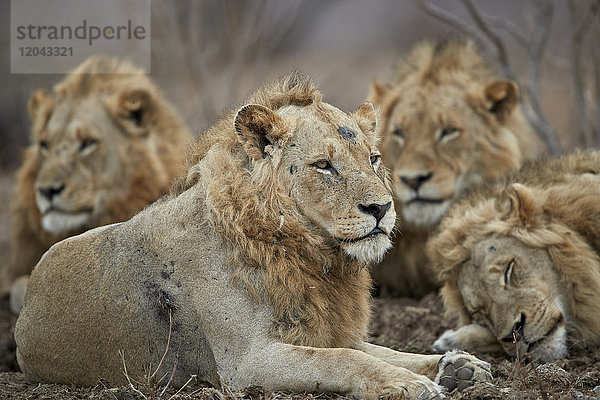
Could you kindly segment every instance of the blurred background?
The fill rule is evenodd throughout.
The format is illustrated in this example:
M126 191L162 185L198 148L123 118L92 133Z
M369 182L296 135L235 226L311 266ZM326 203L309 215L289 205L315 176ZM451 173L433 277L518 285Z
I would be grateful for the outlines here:
M237 105L261 83L296 69L311 75L323 91L326 101L350 112L366 98L372 79L391 83L394 67L417 41L466 34L476 39L485 55L501 74L519 81L527 113L554 153L577 147L590 147L600 143L600 108L598 100L600 96L600 0L450 0L438 1L428 0L152 0L152 77L184 116L192 130L197 133L207 128L227 109ZM0 0L0 54L4 55L0 69L0 168L6 172L18 167L23 149L29 142L29 121L26 111L27 100L32 90L42 87L51 88L63 75L22 75L9 73L9 0Z

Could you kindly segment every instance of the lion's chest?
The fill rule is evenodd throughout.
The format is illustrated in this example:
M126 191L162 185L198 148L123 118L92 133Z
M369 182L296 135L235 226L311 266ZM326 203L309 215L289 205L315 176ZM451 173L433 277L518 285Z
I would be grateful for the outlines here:
M314 279L294 292L280 293L281 297L275 298L271 297L275 313L271 332L284 342L296 345L319 347L353 347L363 340L366 334L370 317L370 278L367 271L365 270L348 276Z

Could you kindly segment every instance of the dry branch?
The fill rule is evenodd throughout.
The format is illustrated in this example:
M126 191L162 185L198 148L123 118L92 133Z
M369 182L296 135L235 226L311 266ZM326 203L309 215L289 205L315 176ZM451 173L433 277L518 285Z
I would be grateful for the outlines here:
M515 24L505 18L487 15L481 12L472 0L460 0L468 13L472 24L457 17L449 11L433 4L431 0L421 0L422 7L429 14L451 25L471 37L487 49L492 51L506 77L516 80L523 89L522 103L524 112L527 118L537 131L551 153L556 155L560 153L560 147L555 133L550 125L539 100L539 85L542 63L550 32L553 12L553 5L547 0L536 0L534 18L536 22L536 28L528 34L523 33ZM526 79L518 79L511 63L506 44L499 31L507 31L513 38L525 51L529 60L529 73Z

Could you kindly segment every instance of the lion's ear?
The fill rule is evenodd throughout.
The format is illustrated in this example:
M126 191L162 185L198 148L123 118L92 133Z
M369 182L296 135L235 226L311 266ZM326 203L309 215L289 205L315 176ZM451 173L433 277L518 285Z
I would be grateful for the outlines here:
M284 134L284 124L282 119L272 110L261 105L251 104L241 108L236 115L234 121L234 125L239 140L242 144L248 156L254 160L259 160L266 157L265 147L275 144Z
M376 81L373 81L370 86L370 92L368 98L369 101L375 104L381 104L391 89L388 85L382 84Z
M531 222L537 209L535 197L529 188L519 183L513 183L509 188L509 197L511 204L511 211L517 214L522 222L526 225Z
M38 89L33 92L29 99L28 104L28 112L30 116L31 120L34 124L40 123L45 125L52 111L54 104L55 99L54 99L53 95L44 89Z
M154 117L154 110L155 112L154 101L150 93L143 89L130 89L124 91L118 95L117 102L117 114L121 123L129 134L137 136L142 136L148 134L150 125Z
M501 122L505 122L507 118L511 115L517 105L519 97L519 89L516 83L510 80L499 80L501 81L496 81L488 85L484 90L484 97L488 100L489 104L488 110L497 116L497 119Z
M362 103L354 113L353 115L359 126L363 132L369 134L373 135L375 133L377 122L377 114L374 107L372 103L368 101Z

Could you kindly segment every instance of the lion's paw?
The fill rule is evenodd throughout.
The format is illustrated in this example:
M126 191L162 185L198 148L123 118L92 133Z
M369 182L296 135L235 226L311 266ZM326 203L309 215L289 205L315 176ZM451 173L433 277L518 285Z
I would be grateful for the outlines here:
M458 340L454 337L456 336L456 331L452 330L447 330L433 343L432 347L433 351L439 352L443 352L460 348Z
M472 385L476 382L489 382L493 379L490 368L490 364L475 357L465 352L457 350L453 350L446 353L441 360L439 370L435 381L446 388L450 392L456 389L460 391Z

